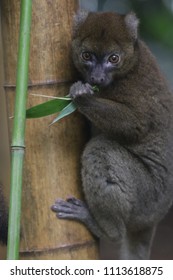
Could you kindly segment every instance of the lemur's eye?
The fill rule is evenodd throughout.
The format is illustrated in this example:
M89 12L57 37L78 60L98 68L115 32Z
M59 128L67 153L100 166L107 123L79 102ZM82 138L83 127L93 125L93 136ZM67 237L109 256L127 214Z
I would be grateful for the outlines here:
M113 64L115 64L119 63L120 59L120 56L116 54L111 55L108 59L108 61L112 63Z
M90 61L92 59L92 55L88 52L83 52L82 54L82 58L86 61Z

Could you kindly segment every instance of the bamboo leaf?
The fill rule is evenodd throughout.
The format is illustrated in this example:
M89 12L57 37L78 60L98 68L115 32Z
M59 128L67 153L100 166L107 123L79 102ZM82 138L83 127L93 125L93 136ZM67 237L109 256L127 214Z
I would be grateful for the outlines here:
M64 109L65 109L55 120L57 121L63 117L73 112L75 109L76 111L76 107L72 101L71 101L72 99L67 95L68 96L60 97L55 97L55 99L47 101L47 102L37 105L26 110L26 118L38 118L50 115L61 111ZM93 90L96 92L99 92L99 89L97 85L93 86ZM69 107L67 106L70 105Z
M99 87L96 85L92 87L93 91L95 92L99 92Z
M71 99L66 97L62 98L60 98L52 100L46 102L33 107L26 110L26 118L38 118L46 116L59 112L65 108L71 101Z
M77 106L72 102L66 106L60 113L52 122L50 125L51 125L58 121L64 117L74 112L77 108Z

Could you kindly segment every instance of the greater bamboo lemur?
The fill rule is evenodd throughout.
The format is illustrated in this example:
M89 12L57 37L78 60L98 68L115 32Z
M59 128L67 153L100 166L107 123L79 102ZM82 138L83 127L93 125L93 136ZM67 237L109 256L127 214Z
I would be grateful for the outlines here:
M133 12L123 16L113 12L101 13L91 13L79 12L75 18L74 34L72 42L72 51L74 64L79 73L79 81L73 84L70 90L70 95L81 113L85 115L97 129L97 135L92 138L86 146L82 158L82 175L83 189L85 196L86 204L72 196L66 200L58 199L51 209L56 212L58 218L77 220L83 223L99 238L106 238L119 243L121 247L119 259L145 259L149 258L152 239L155 228L171 206L173 198L173 102L171 93L155 59L146 45L138 36L138 20ZM99 93L93 90L94 85L99 86Z

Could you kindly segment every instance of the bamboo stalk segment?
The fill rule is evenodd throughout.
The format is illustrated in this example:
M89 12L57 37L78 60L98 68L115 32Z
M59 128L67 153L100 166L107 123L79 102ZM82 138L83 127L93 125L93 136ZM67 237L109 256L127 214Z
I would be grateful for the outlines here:
M85 227L77 222L58 220L49 208L58 197L66 198L69 194L81 198L80 163L80 157L87 138L86 127L84 119L77 113L73 113L72 115L49 127L49 125L55 116L51 116L38 119L28 119L26 125L26 138L25 142L26 148L24 168L24 176L22 200L22 228L20 248L20 259L94 259L98 258L98 252L97 245L90 234ZM47 96L63 96L68 94L70 84L74 79L74 70L72 67L70 55L70 45L73 13L77 8L77 1L65 0L67 1L56 0L52 1L48 0L44 1L35 0L33 3L33 8L29 73L28 108L48 100ZM15 77L17 44L17 40L19 24L19 0L1 0L3 37L5 61L5 90L8 98L9 116L13 115L14 108L15 88Z
M21 1L20 12L20 25L18 54L17 67L16 87L15 108L13 129L11 149L12 150L11 161L11 173L10 196L9 221L8 226L8 240L7 255L7 259L18 259L19 255L20 229L21 206L21 202L23 171L23 165L25 146L25 134L26 112L27 91L28 79L29 52L30 46L30 32L32 12L32 0Z

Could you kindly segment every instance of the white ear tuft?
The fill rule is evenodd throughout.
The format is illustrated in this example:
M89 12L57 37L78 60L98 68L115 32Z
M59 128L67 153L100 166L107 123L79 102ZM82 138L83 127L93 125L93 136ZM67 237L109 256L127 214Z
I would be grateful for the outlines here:
M125 17L125 23L132 38L135 40L137 39L138 31L139 20L138 19L134 13L132 12L128 13Z
M74 16L74 22L73 31L73 35L75 36L78 29L81 24L84 23L87 17L89 12L85 10L79 10Z

